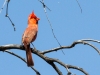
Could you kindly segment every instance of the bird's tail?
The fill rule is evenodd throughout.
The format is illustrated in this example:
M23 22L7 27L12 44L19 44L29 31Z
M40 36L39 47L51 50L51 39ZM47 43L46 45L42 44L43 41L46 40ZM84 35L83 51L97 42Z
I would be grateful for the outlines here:
M34 66L34 63L32 57L30 45L31 44L27 45L24 44L26 52L27 62L27 66L30 66L28 67L33 66Z

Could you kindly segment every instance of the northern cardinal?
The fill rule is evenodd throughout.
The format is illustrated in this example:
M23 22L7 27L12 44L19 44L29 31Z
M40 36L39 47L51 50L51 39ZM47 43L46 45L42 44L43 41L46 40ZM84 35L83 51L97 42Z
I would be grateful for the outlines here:
M26 52L27 62L27 66L30 66L28 67L33 66L34 66L34 62L33 61L31 52L30 43L33 43L31 42L35 41L36 37L37 37L38 27L38 21L40 20L34 13L33 11L29 16L28 19L28 26L24 32L24 33L22 37L22 42L25 48Z

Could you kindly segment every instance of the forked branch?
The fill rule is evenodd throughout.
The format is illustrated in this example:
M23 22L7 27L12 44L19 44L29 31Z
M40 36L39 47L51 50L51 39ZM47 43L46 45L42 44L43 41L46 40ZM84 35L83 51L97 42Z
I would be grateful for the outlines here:
M66 49L73 48L75 45L80 44L88 45L93 48L100 54L100 50L93 45L88 42L85 41L90 41L99 43L100 41L89 39L91 40L87 39L88 40L84 39L86 40L79 40L74 42L70 45L68 46L64 46L55 48L48 50L46 50L40 53L44 54L49 53L55 51L57 51L61 49Z
M88 42L91 42L89 41L93 42L100 43L100 41L91 39L81 39L83 40L79 40L74 42L70 45L68 46L64 46L56 48L50 50L42 51L42 52L38 50L34 49L32 49L32 53L33 53L40 57L55 69L55 70L59 75L63 75L59 68L60 67L56 67L58 66L54 63L57 63L64 67L67 71L69 73L66 75L71 75L72 74L69 69L71 68L74 69L78 70L82 72L86 75L88 75L88 73L81 68L80 68L76 66L66 64L57 59L51 58L48 57L44 55L44 54L52 52L63 49L69 49L75 47L75 45L80 44L88 45L93 48L100 54L100 53L99 49L94 46ZM13 49L17 49L25 51L24 47L22 46L24 45L20 45L8 44L10 45L6 45L0 46L0 51L3 51L13 55L17 57L26 63L25 59L24 59L18 55L7 50L10 49L8 50ZM40 74L37 70L35 70L31 67L36 73L37 75L41 75Z
M15 26L8 14L8 9L10 0L7 0L7 4L6 11L6 15L4 15L8 18L12 25L14 29L15 32L16 30Z

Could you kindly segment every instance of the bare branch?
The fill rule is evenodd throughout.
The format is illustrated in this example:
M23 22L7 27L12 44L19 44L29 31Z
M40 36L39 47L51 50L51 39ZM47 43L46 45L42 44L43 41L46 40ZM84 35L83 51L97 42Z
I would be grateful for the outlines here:
M86 75L90 75L88 73L81 68L76 66L68 65L66 66L70 69L76 69L82 72Z
M43 1L43 0L42 1L38 0L40 2L44 5L42 6L45 7L50 11L52 10L46 6Z
M96 47L91 44L85 41L92 41L92 42L97 42L97 43L100 43L100 41L97 40L93 40L93 39L83 39L83 40L79 40L74 42L70 45L69 46L62 46L62 47L55 48L50 50L47 50L42 52L40 51L35 49L32 49L32 53L33 53L39 56L39 57L41 57L43 60L45 60L48 64L51 65L59 75L62 75L62 72L59 70L59 68L56 66L56 64L54 64L55 62L66 68L67 71L68 73L67 75L71 75L72 73L69 71L70 68L72 68L72 69L76 69L84 73L85 75L88 75L89 74L82 69L82 68L79 68L80 67L72 66L72 65L65 64L59 60L58 59L50 58L44 55L44 54L63 49L72 48L75 47L76 44L84 44L84 45L88 45L90 46L93 48L100 54L100 51ZM0 46L0 51L6 51L6 49L19 49L19 50L23 50L26 51L24 50L24 46L23 45L14 45L15 44L3 45L3 46ZM15 54L11 53L12 55L16 56ZM84 41L83 41L84 40ZM19 58L19 57L18 58ZM21 58L20 59L21 59Z
M3 51L17 57L23 61L27 64L26 60L20 56L14 53L7 50ZM36 72L36 75L41 75L35 68L32 67L30 68Z
M46 61L48 63L55 69L57 69L53 65L51 65L52 63L55 62L66 68L69 74L71 73L68 68L72 68L73 67L74 70L76 68L77 70L79 70L85 74L88 75L88 73L84 71L82 68L76 67L74 66L74 67L72 65L67 65L60 61L60 60L57 59L54 59L54 58L50 58L43 55L43 54L40 53L40 51L34 50L32 52L34 51L34 53ZM61 73L60 75L62 75ZM60 71L58 70L58 71ZM58 72L57 72L58 73ZM60 73L60 72L59 73Z
M82 14L82 9L79 2L77 1L79 0L76 0L78 4L79 8L80 6L81 12Z
M66 68L66 71L67 69L68 73L71 73L66 65L67 64L65 64L57 59L46 57L46 61L48 61L51 66L51 61L52 63L55 62L61 65ZM55 67L53 66L52 64L53 68Z
M79 40L74 42L69 46L64 46L56 48L49 50L43 51L42 54L51 53L49 52L57 51L61 49L73 48L75 45L80 44L88 45L95 49L100 55L100 50L96 48L96 47L89 43L81 40Z
M59 74L62 75L62 74L59 70L56 70L56 69L59 69L56 67L57 68L53 67L56 66L54 65L51 64L55 62L61 65L66 68L69 74L71 73L68 68L72 68L72 65L67 65L57 59L51 58L48 57L43 55L42 53L41 55L41 52L37 50L32 50L32 52L40 57L44 60L51 65L56 71L58 74L58 71L59 71ZM82 69L83 68L75 67L74 65L73 69L77 68L75 69L79 70L78 69L85 74L87 75L89 74Z
M54 63L52 62L53 63L49 63L56 71L59 75L64 75L62 73Z
M64 46L55 48L48 50L46 50L42 52L39 53L43 54L50 53L50 52L57 51L63 49L73 48L75 45L80 44L88 45L95 49L100 55L100 50L96 48L96 47L89 43L82 40L79 40L72 43L72 44L68 46ZM24 49L23 45L19 45L15 44L17 45L11 44L7 45L0 46L0 51L2 51L8 49L20 49L24 50ZM94 40L94 41L99 43L100 41ZM85 38L85 40L86 40L86 39ZM89 39L88 40L89 42ZM90 40L91 40L91 39L90 38ZM93 40L92 39L92 41L93 41Z
M53 35L60 47L62 47L60 43L55 35L55 33L54 33L52 25L47 14L45 6L46 7L45 3L44 5L44 0L41 0L43 1L39 1L43 4L44 11L47 19L51 28L52 32ZM62 49L62 53L65 55L63 51Z
M61 65L66 68L66 67L69 68L71 68L76 69L82 72L86 75L90 75L88 73L81 68L75 66L69 65L67 63L67 65L60 61L60 60L52 58L47 58L47 57L45 58L49 60L49 62L55 62ZM68 72L70 74L72 72L70 72L68 68Z
M7 2L6 13L5 17L7 17L11 23L14 29L15 32L16 30L15 26L8 14L8 8L10 0L7 0Z
M100 41L99 40L89 39L80 39L83 41L88 41L93 42L100 43Z
M24 50L24 49L23 45L11 44L7 44L9 45L4 45L0 46L0 51L5 51L7 49L20 49Z
M1 13L7 1L8 0L5 0L0 10L0 14Z
M40 53L42 52L38 51L40 50L32 49L32 53L36 54L37 55L47 62L47 63L53 67L59 75L62 75L62 73L58 68L53 62L56 62L56 59L50 58ZM64 64L66 69L67 69L68 72L70 72L66 65ZM58 63L58 62L57 61L57 63ZM63 63L63 62L62 61L62 63ZM63 65L62 64L62 66L63 66Z
M32 49L32 53L33 53L39 56L40 57L53 67L59 75L62 75L62 73L54 63L55 62L63 66L64 67L65 67L69 74L70 75L71 71L70 73L69 68L71 68L79 70L85 74L88 75L87 72L86 72L81 68L70 65L67 65L60 61L60 60L52 58L50 58L44 55L41 51L34 49ZM21 45L15 45L11 44L9 45L0 46L0 51L4 51L9 53L21 59L25 62L26 62L24 58L24 61L23 58L11 52L5 50L8 49L20 49L25 51L23 46ZM77 42L73 42L75 43L70 46L69 47L70 48L75 46L75 44L80 43L88 44L85 42L79 41ZM68 46L66 47L68 48ZM62 48L63 48L63 47L62 46Z

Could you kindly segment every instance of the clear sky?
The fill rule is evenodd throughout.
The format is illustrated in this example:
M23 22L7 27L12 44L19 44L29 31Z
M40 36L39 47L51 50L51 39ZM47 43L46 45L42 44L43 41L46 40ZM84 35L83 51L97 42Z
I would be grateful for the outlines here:
M48 0L44 0L45 4L51 9L51 11L47 10L48 16L51 22L55 34L62 46L67 46L71 44L75 41L83 39L91 39L100 40L100 0L90 0L92 1L86 0L78 0L80 4L83 11L81 12L81 11L76 1L77 0ZM21 41L22 35L24 31L27 26L27 19L29 14L33 11L34 11L36 15L40 18L39 25L38 35L36 40L34 43L35 47L39 50L41 51L48 50L53 48L60 47L54 38L50 28L50 26L47 20L41 3L37 0L31 0L27 1L23 0L17 1L19 0L10 0L9 7L9 15L15 25L16 29L16 31L14 31L12 26L9 20L5 17L6 11L6 4L0 15L0 45L15 44L21 44ZM64 49L65 55L60 51L55 52L48 54L45 55L52 58L56 58L67 64L68 64L80 67L84 69L86 71L91 75L100 75L100 56L94 49L89 46L81 44L79 44L74 47L75 48L69 49ZM27 67L27 66L24 62L17 58L9 54L4 52L0 52L0 75L26 75L30 74L31 75L35 75L35 73L31 68ZM54 69L43 60L34 54L33 53L33 58L35 65L34 67L42 74L40 75L57 75L57 74ZM25 51L18 50L14 49L15 50L9 50L23 57L24 58L26 58L26 54ZM80 75L85 75L80 72L80 71L70 69L73 74ZM63 73L63 75L66 75L67 72L66 69L59 65L58 65L61 70ZM100 44L90 42L98 48L100 49ZM0 7L2 7L4 0L0 0Z

